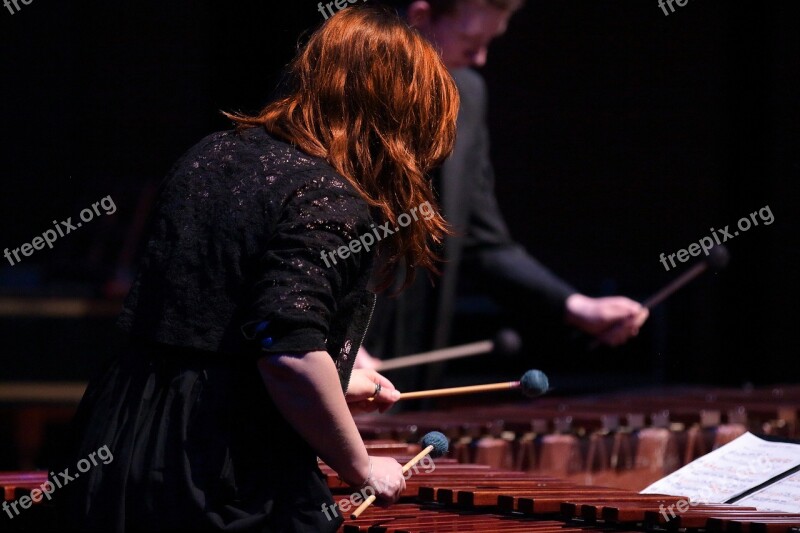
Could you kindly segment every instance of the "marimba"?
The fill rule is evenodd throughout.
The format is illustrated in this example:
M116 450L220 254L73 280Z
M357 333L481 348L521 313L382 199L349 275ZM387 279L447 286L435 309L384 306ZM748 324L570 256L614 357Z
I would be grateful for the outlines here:
M635 492L607 487L588 487L551 477L495 469L484 465L462 464L440 459L431 473L418 473L410 478L401 502L388 508L370 508L355 520L346 520L342 528L343 533L424 533L478 531L484 532L585 533L681 531L732 533L800 533L800 514L759 511L752 507L721 504L692 505L684 512L667 513L665 509L689 501L684 496L641 494ZM345 501L352 489L343 486L333 472L323 466L336 502ZM406 456L395 457L402 464Z
M367 531L370 524L383 524L373 531L439 531L497 530L508 531L588 530L612 528L621 531L668 530L680 528L728 531L784 533L795 517L755 512L751 509L723 507L694 507L670 521L660 522L659 506L635 492L607 486L629 488L634 484L615 484L629 472L636 475L637 490L705 452L723 440L735 438L743 430L797 437L800 414L800 386L748 390L689 388L572 398L547 397L521 404L485 406L376 417L358 418L363 437L384 439L369 444L371 454L381 453L408 459L417 452L419 446L404 444L431 430L441 430L452 439L453 458L436 460L436 473L412 476L404 502L387 510L372 508L350 526L350 531ZM0 530L52 530L53 510L48 501L39 502L12 519L0 511ZM47 472L21 473L0 473L0 489L6 502L16 501L47 480ZM330 483L338 497L349 493L331 473ZM645 484L636 468L647 469L652 476ZM666 451L648 455L648 446ZM539 489L552 491L544 495L536 493Z

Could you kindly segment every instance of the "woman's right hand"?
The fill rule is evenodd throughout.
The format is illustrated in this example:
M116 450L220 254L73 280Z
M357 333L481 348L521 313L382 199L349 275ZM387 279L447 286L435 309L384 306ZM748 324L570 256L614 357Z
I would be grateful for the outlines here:
M388 457L372 456L372 473L366 484L374 489L379 504L387 505L397 501L406 487L406 481L402 470L402 466L395 459Z
M378 410L382 413L391 408L400 397L400 393L388 379L379 374L375 370L359 369L352 372L345 398L352 413L366 413ZM375 392L380 385L379 395L375 396Z

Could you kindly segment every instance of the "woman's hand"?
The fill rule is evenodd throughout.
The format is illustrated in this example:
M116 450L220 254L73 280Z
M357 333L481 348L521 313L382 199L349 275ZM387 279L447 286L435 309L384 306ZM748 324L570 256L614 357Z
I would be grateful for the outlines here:
M639 330L649 316L649 311L639 303L624 297L618 297L590 298L580 294L573 294L566 301L566 322L596 337L601 343L613 346L619 345L638 335Z
M393 503L397 501L406 487L406 482L405 477L402 471L402 467L394 458L374 456L370 458L372 462L372 473L369 479L367 480L366 485L372 487L376 494L379 505L385 505Z
M399 397L400 393L389 380L371 369L357 369L352 372L347 392L345 398L352 413L372 412L378 410L382 413L392 407ZM374 396L378 384L380 389L378 395Z

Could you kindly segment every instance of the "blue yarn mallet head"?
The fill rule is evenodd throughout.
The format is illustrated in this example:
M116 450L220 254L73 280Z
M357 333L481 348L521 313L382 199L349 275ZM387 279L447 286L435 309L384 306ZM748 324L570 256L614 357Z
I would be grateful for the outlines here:
M428 454L433 458L437 458L447 455L449 448L449 439L443 434L437 431L433 431L424 435L420 442L421 446L425 449L429 446L433 446L433 450Z
M520 380L520 387L524 395L531 398L539 396L545 393L549 388L549 381L547 377L543 372L534 369L526 372Z

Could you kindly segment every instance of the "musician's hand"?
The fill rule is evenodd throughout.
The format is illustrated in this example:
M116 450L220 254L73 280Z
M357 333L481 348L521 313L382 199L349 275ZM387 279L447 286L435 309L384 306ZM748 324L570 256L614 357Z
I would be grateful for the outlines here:
M406 487L406 481L402 471L402 467L394 458L386 457L372 456L372 473L367 484L373 488L377 497L377 504L384 506L396 502L400 497L403 491Z
M345 398L352 413L359 413L377 411L384 412L393 406L400 394L388 379L373 370L361 369L353 371ZM374 396L377 384L381 384L378 396Z
M354 369L377 369L380 364L380 359L374 357L362 346L358 349L358 353L354 365Z
M573 294L566 300L566 318L567 322L587 333L596 336L599 342L612 346L620 345L638 334L639 330L649 315L649 311L639 303L625 297L590 298L580 294Z

